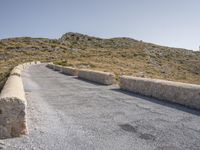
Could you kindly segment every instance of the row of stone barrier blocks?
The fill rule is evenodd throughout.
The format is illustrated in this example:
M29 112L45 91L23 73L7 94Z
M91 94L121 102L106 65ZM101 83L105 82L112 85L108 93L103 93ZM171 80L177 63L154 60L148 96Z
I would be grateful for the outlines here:
M32 62L21 64L15 67L11 72L4 86L0 95L0 139L8 138L13 137L17 137L28 133L28 130L26 120L26 107L27 103L26 101L25 94L21 77L21 72L25 69L32 65L36 64L40 64L39 60L38 62Z
M191 108L200 109L200 85L190 84L185 83L154 79L128 76L120 76L120 80L119 83L120 89L143 95L161 100L173 102L179 104L184 105ZM76 76L83 79L106 85L110 85L116 83L115 76L113 73L110 73L98 71L82 69L78 69L70 67L66 67L58 65L53 65L55 64L51 63L47 65L48 67L61 72L65 74Z
M10 76L7 81L1 93L0 98L0 139L19 136L28 133L26 122L26 101L25 94L21 77L21 71L22 71L32 65L41 63L37 61L38 62L33 62L21 64L16 67L11 71ZM161 100L165 100L173 102L187 106L193 108L200 109L200 85L190 84L161 80L142 78L126 76L120 76L120 87L121 89L147 96L153 97ZM78 69L70 67L66 67L58 65L54 65L52 62L46 65L48 67L61 72L68 75L77 76L82 79L84 79L98 83L106 85L111 85L116 83L114 74L106 72L83 69Z
M121 76L120 79L120 89L125 90L143 95L156 98L160 100L164 100L180 104L192 108L200 109L200 85L190 84L178 82L168 81L164 80L152 79L135 77L125 76Z
M46 66L48 67L55 70L55 71L59 71L63 73L64 74L75 76L78 76L78 78L84 79L86 80L95 82L100 84L107 85L111 85L115 83L115 75L111 73L99 71L94 70L82 69L78 69L70 67L61 66L59 65L55 65L51 63Z

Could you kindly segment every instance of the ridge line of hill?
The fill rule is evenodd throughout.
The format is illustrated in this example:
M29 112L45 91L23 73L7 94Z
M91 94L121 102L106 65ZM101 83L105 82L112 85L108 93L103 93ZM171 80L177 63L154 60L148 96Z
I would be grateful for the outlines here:
M0 40L0 88L4 82L11 69L16 65L24 62L35 61L39 60L40 61L50 62L51 61L59 64L81 68L88 68L112 72L118 76L123 75L128 75L161 79L184 82L191 83L200 84L200 52L177 48L168 47L144 42L129 38L118 38L104 39L77 33L70 32L65 34L58 39L38 38L24 37L12 38Z

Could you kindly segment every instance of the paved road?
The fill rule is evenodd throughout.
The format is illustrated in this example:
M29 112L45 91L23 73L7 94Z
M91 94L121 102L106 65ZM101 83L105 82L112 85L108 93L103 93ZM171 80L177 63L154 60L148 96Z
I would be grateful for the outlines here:
M4 140L0 140L0 149L26 149L55 150L59 149L68 150L155 150L180 150L187 149L200 150L200 112L188 109L178 105L175 105L136 95L118 90L117 86L104 86L80 80L74 77L64 75L47 68L43 65L35 65L24 71L23 76L23 80L28 103L28 117L29 135L24 137Z

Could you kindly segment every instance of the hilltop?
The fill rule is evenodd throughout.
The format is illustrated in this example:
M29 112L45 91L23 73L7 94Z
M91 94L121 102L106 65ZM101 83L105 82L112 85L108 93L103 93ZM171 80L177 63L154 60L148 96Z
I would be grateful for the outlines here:
M129 75L145 77L156 78L178 81L190 83L200 84L200 52L193 51L184 49L167 47L149 43L125 37L121 38L104 39L81 34L79 33L74 33L70 32L65 34L59 39L36 38L26 37L4 39L0 41L0 81L2 86L11 68L19 63L36 60L45 61L52 61L58 64L74 66L80 68L89 68L113 72L117 74L117 76L124 74Z

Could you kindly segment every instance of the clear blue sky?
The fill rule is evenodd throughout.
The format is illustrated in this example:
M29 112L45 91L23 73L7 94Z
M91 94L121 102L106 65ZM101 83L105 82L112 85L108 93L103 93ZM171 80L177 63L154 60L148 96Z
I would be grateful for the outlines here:
M26 36L37 37L58 38L63 34L67 32L78 32L94 36L107 38L114 37L131 37L136 39L159 44L163 45L197 50L200 43L200 0L0 0L0 39L11 37L17 37Z

